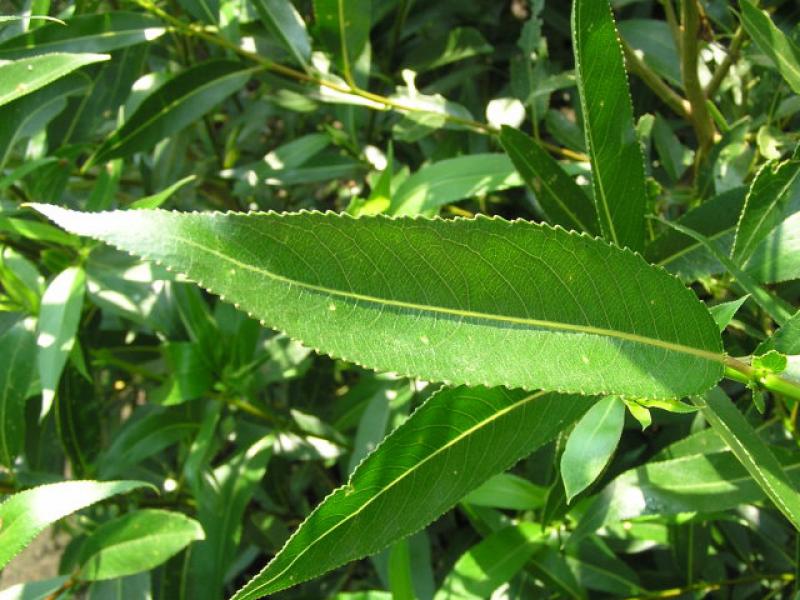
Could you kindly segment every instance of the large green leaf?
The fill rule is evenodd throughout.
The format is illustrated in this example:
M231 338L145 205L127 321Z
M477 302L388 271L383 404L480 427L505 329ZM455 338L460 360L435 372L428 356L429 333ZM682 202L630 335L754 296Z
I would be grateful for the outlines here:
M782 222L787 213L800 208L800 160L770 161L759 170L748 192L737 227L732 253L733 260L740 265L744 265L771 231Z
M236 600L252 600L312 578L349 561L377 552L392 542L422 528L451 507L468 492L493 475L506 469L518 460L551 439L586 411L592 400L587 398L482 388L470 389L461 387L442 391L432 397L357 467L347 484L330 495L311 514L268 566L235 595Z
M8 62L0 65L0 107L33 92L74 71L88 64L107 60L110 56L99 54L76 54L54 53Z
M65 516L109 497L149 485L139 481L112 481L108 482L86 481L67 481L37 487L15 494L0 504L0 569L4 566L47 526Z
M609 396L600 400L584 415L570 434L561 458L561 475L564 484L568 502L597 479L608 464L620 440L625 418L625 405L618 397Z
M394 193L390 213L396 215L433 215L443 205L460 200L523 184L512 162L503 154L473 154L440 161L422 168L404 181Z
M13 462L23 448L25 432L25 402L35 369L36 344L35 323L31 318L17 322L0 336L0 354L3 358L0 362L0 464L9 469L13 469Z
M612 13L607 0L573 0L572 31L578 87L583 115L586 144L591 156L595 205L604 236L615 244L641 250L644 245L646 194L643 158L633 123L633 109L620 45Z
M155 568L192 542L204 538L204 531L198 522L179 513L155 509L143 509L118 517L100 525L81 545L78 558L81 579L90 581L111 579L130 575Z
M10 39L0 44L0 59L6 60L48 53L64 52L73 53L104 53L120 48L153 40L161 36L166 30L163 24L157 19L148 15L125 12L104 12L77 16L62 23L52 22Z
M499 139L525 183L534 193L538 202L552 224L557 224L569 229L599 234L596 212L589 197L585 193L554 159L533 139L519 131L507 126L503 126Z
M653 398L671 398L705 391L722 376L721 339L716 325L705 307L673 277L646 264L639 256L595 239L527 222L485 218L449 220L362 218L320 213L182 214L163 211L120 211L105 213L79 213L48 205L33 206L70 232L87 235L168 265L256 316L322 352L376 369L454 383L495 385L585 393L612 393Z
M42 389L42 402L41 415L45 416L50 410L63 368L74 345L80 319L85 291L85 272L79 267L71 267L61 272L48 286L42 298L37 340L38 350L37 360Z
M725 442L763 491L796 528L800 530L800 494L795 484L790 480L783 467L769 448L761 439L724 392L718 387L706 393L705 404L700 411L712 427Z
M299 65L306 67L311 57L311 41L302 18L290 0L253 0L253 4L263 24L272 35L277 38Z
M162 139L175 133L198 119L227 97L242 87L255 71L251 68L244 68L240 62L222 59L215 59L194 66L180 73L150 94L123 125L113 133L89 159L89 165L127 156L135 152L147 150Z
M742 21L746 31L758 46L760 50L766 54L795 93L800 95L800 48L780 30L774 24L768 15L749 0L741 0L740 6Z

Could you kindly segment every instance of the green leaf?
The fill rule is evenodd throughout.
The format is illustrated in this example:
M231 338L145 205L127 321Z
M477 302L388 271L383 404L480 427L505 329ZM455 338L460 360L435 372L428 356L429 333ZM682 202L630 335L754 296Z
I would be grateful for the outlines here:
M369 40L369 33L371 25L371 0L313 0L314 12L316 23L316 34L329 51L336 57L336 61L347 82L353 81L352 68Z
M640 52L643 61L659 75L673 85L681 88L683 83L680 71L680 59L674 38L667 22L654 19L635 19L619 21L617 25L621 37L636 51Z
M570 434L561 458L560 468L568 503L597 479L608 464L620 440L625 417L625 405L618 397L609 396L597 401L581 419Z
M503 126L499 138L500 142L528 187L535 195L537 201L552 223L571 229L599 235L597 216L591 200L575 182L553 158L533 139L519 131L507 126Z
M54 597L53 594L62 589L62 585L70 578L67 576L53 577L55 578L17 584L6 588L0 591L0 600L47 600Z
M761 283L774 283L792 280L800 278L800 210L786 219L771 231L755 250L745 268L746 273Z
M150 94L123 125L110 136L90 158L85 168L92 165L127 156L139 151L147 150L164 138L177 132L197 120L227 97L241 88L254 72L255 68L244 68L240 62L222 59L217 59L194 65L178 74Z
M664 224L692 238L704 246L735 279L739 286L747 292L777 323L782 324L791 317L791 307L783 300L762 287L753 279L751 275L738 267L719 247L716 243L705 236L683 225L673 222L662 220Z
M337 490L315 509L269 565L236 594L236 600L249 600L269 594L314 577L349 561L377 552L392 542L416 531L450 508L465 494L491 476L502 471L549 440L581 415L591 403L586 398L481 388L445 389L434 395L357 467L347 485Z
M55 53L17 60L0 65L0 107L33 92L74 71L86 65L110 59L110 55L92 54L77 54Z
M691 512L713 513L764 500L765 493L731 452L713 452L715 448L708 453L691 454L668 460L652 461L623 473L607 486L587 509L573 536L576 540L608 524L639 517L655 515L665 516ZM800 485L800 459L796 456L781 455L781 463L795 486Z
M0 569L4 566L47 526L72 513L112 496L150 485L139 481L112 481L108 482L86 481L67 481L40 486L18 493L10 497L0 505Z
M285 214L183 214L160 211L120 211L105 213L78 213L50 205L33 206L73 233L91 236L151 259L161 261L256 316L322 352L374 368L429 380L590 393L608 393L650 398L673 398L704 391L719 380L723 372L719 331L702 303L675 279L645 263L639 256L595 239L523 221L509 222L499 219L422 220L376 217L357 219L344 215L309 213Z
M693 281L709 274L723 272L724 268L715 257L701 242L669 227L645 248L644 257L650 262L663 267L685 281ZM746 188L740 187L721 194L704 202L678 219L678 223L702 234L717 245L724 253L728 254L733 242L735 229L746 195Z
M26 319L19 321L0 335L0 356L4 357L0 363L0 463L13 472L15 460L22 450L25 438L25 405L31 381L35 373L36 341L34 319Z
M786 355L800 355L800 311L797 312L786 322L770 337L759 345L754 354L760 355L765 354L771 350L777 351Z
M80 245L80 240L74 236L67 234L61 230L42 223L25 219L9 218L0 216L0 231L18 236L27 239L42 242L47 242L74 247Z
M158 208L164 204L173 195L182 188L196 179L196 175L190 175L176 182L158 193L142 198L131 203L129 208L138 209L151 209Z
M456 158L446 159L423 167L403 182L395 192L389 212L395 215L434 215L440 207L452 202L522 185L523 184L512 162L503 154L473 154Z
M70 267L61 272L48 286L42 298L37 339L38 351L37 362L42 388L42 400L41 417L47 415L51 407L62 371L75 342L75 337L78 329L85 291L85 272L79 267Z
M478 506L486 506L496 508L514 510L530 510L542 507L545 501L546 489L536 485L525 479L509 473L502 473L493 477L466 496L462 501Z
M759 437L744 417L721 389L715 388L705 395L705 405L700 410L712 427L727 444L737 458L765 493L796 528L800 530L800 494L796 485L789 479L782 466L770 449Z
M117 579L92 582L86 593L86 600L153 600L152 587L150 573L141 573Z
M82 544L78 558L81 579L88 581L113 579L153 569L194 541L204 539L204 531L198 522L180 513L154 509L141 509L108 521L99 526Z
M800 160L788 160L782 162L774 161L766 162L754 178L746 198L737 227L731 258L739 265L745 265L760 244L769 234L776 227L782 222L790 210L800 208Z
M4 123L4 127L0 131L0 167L5 165L17 142L24 138L32 136L43 129L63 110L66 105L68 97L83 92L86 88L89 80L83 73L74 73L42 88L35 92L24 96L0 108L0 121ZM0 188L5 187L0 182Z
M219 0L179 0L179 3L192 17L210 25L215 26L219 24L220 5Z
M594 196L601 229L605 237L616 244L638 250L643 249L645 228L644 218L647 198L643 158L634 127L632 104L619 40L610 6L606 0L573 0L572 31L578 87L583 115L586 144L591 156Z
M76 16L66 21L66 26L60 23L48 23L43 26L0 43L0 59L6 60L52 53L74 52L87 53L103 53L128 46L154 40L163 35L166 29L161 21L148 15L125 12L103 12Z
M524 567L542 543L542 531L540 525L524 522L500 530L492 534L460 556L453 568L445 577L441 587L434 596L434 600L459 600L488 598L493 591L509 580Z
M747 32L763 53L767 55L776 68L796 94L800 94L800 48L779 29L775 26L767 13L758 8L749 0L741 0L740 4L742 23Z
M290 0L253 0L253 4L265 28L281 43L300 66L307 67L311 54L311 40L303 20Z
M722 303L709 307L709 311L717 324L719 328L720 332L724 331L733 319L736 314L741 307L750 296L747 294L735 300Z
M198 517L206 531L206 540L193 547L189 571L194 573L191 584L191 597L199 600L204 599L215 600L222 596L225 577L237 557L237 549L242 536L244 515L250 501L265 473L271 457L275 436L267 435L240 450L226 462L215 469L211 478L204 481L202 489L197 491Z

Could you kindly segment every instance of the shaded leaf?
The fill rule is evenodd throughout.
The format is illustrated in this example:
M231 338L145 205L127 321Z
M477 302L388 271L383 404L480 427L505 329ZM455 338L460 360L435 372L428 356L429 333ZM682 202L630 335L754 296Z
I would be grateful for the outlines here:
M0 463L13 472L15 459L23 449L25 434L25 404L31 382L35 372L36 341L35 330L35 320L25 319L16 323L0 335L0 354L3 358L0 362Z
M494 590L509 580L524 567L542 543L542 531L540 525L524 522L500 530L492 534L460 556L453 568L446 576L433 600L459 600L473 598L488 598Z
M761 51L765 53L795 93L800 95L800 48L780 30L774 24L768 15L749 0L741 0L740 6L742 21L746 31L758 46Z
M218 59L195 65L176 75L145 98L132 115L96 150L87 163L86 167L113 159L127 156L135 152L148 150L160 140L179 131L198 119L227 97L242 87L252 75L255 69L245 68L236 61Z
M203 530L198 522L180 513L154 509L141 509L103 523L82 543L78 559L80 566L80 578L89 581L112 579L150 570L161 564L192 542L204 538Z
M589 197L585 193L554 159L534 140L521 132L504 125L499 138L501 143L528 187L535 195L537 201L552 223L571 229L599 234L596 212Z
M313 0L314 12L316 23L316 34L329 51L336 57L338 65L348 82L353 80L353 66L369 40L369 33L371 25L371 0Z
M281 43L300 66L306 67L311 57L311 40L301 17L290 0L252 0L260 19L268 31Z

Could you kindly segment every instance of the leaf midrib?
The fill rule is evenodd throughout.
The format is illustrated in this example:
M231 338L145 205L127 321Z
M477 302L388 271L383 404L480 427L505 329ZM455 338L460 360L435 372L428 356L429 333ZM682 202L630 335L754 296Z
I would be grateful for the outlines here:
M479 430L501 417L547 394L547 392L540 391L524 397L511 405L493 413L488 417L470 427L402 473L367 500L355 511L338 522L299 552L288 564L285 568L268 580L247 593L251 596L268 586L289 571L298 560L313 546L345 523L353 519L366 509L382 495L425 464ZM353 478L359 470L358 468L354 473Z
M209 253L238 267L269 278L284 284L296 286L307 290L353 301L360 301L402 309L441 314L450 316L532 327L550 330L609 337L624 341L643 344L720 363L724 362L723 354L631 333L587 325L582 325L506 315L496 315L471 310L448 308L398 300L381 298L361 293L330 288L290 278L250 264L242 262L225 253L215 250L192 240L175 235L170 235L173 240Z

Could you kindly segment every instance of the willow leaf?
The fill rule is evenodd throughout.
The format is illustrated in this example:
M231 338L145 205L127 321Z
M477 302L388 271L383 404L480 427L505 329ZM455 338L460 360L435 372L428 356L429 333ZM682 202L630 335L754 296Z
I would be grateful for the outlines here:
M572 30L578 86L584 120L586 144L591 156L595 202L601 228L605 237L616 244L638 250L644 246L646 191L643 157L633 124L633 109L618 35L608 0L573 0Z
M768 56L771 61L795 93L800 94L800 48L775 25L767 13L759 8L749 0L742 0L740 7L744 27L761 51Z
M517 387L592 394L611 393L649 398L670 398L703 392L719 380L723 370L719 330L703 304L675 278L645 263L639 256L596 239L528 222L486 218L449 220L376 217L357 219L344 215L314 213L184 214L165 211L118 211L103 213L80 213L49 205L32 205L64 228L166 264L259 318L321 352L372 368L457 384Z
M327 497L311 514L268 566L235 595L235 600L253 600L314 577L347 562L373 553L425 526L452 506L469 491L551 439L585 412L593 401L587 398L482 388L462 388L444 390L433 396L356 468L347 485Z
M0 530L0 567L3 567L46 527L52 523L76 511L115 495L128 492L134 489L149 486L146 482L121 480L104 482L92 481L66 481L40 486L20 492L11 496L0 505L0 522L3 526Z
M0 64L0 81L3 85L0 89L0 106L4 105L33 92L72 72L86 65L110 59L109 55L95 54L73 54L59 53L38 56Z

